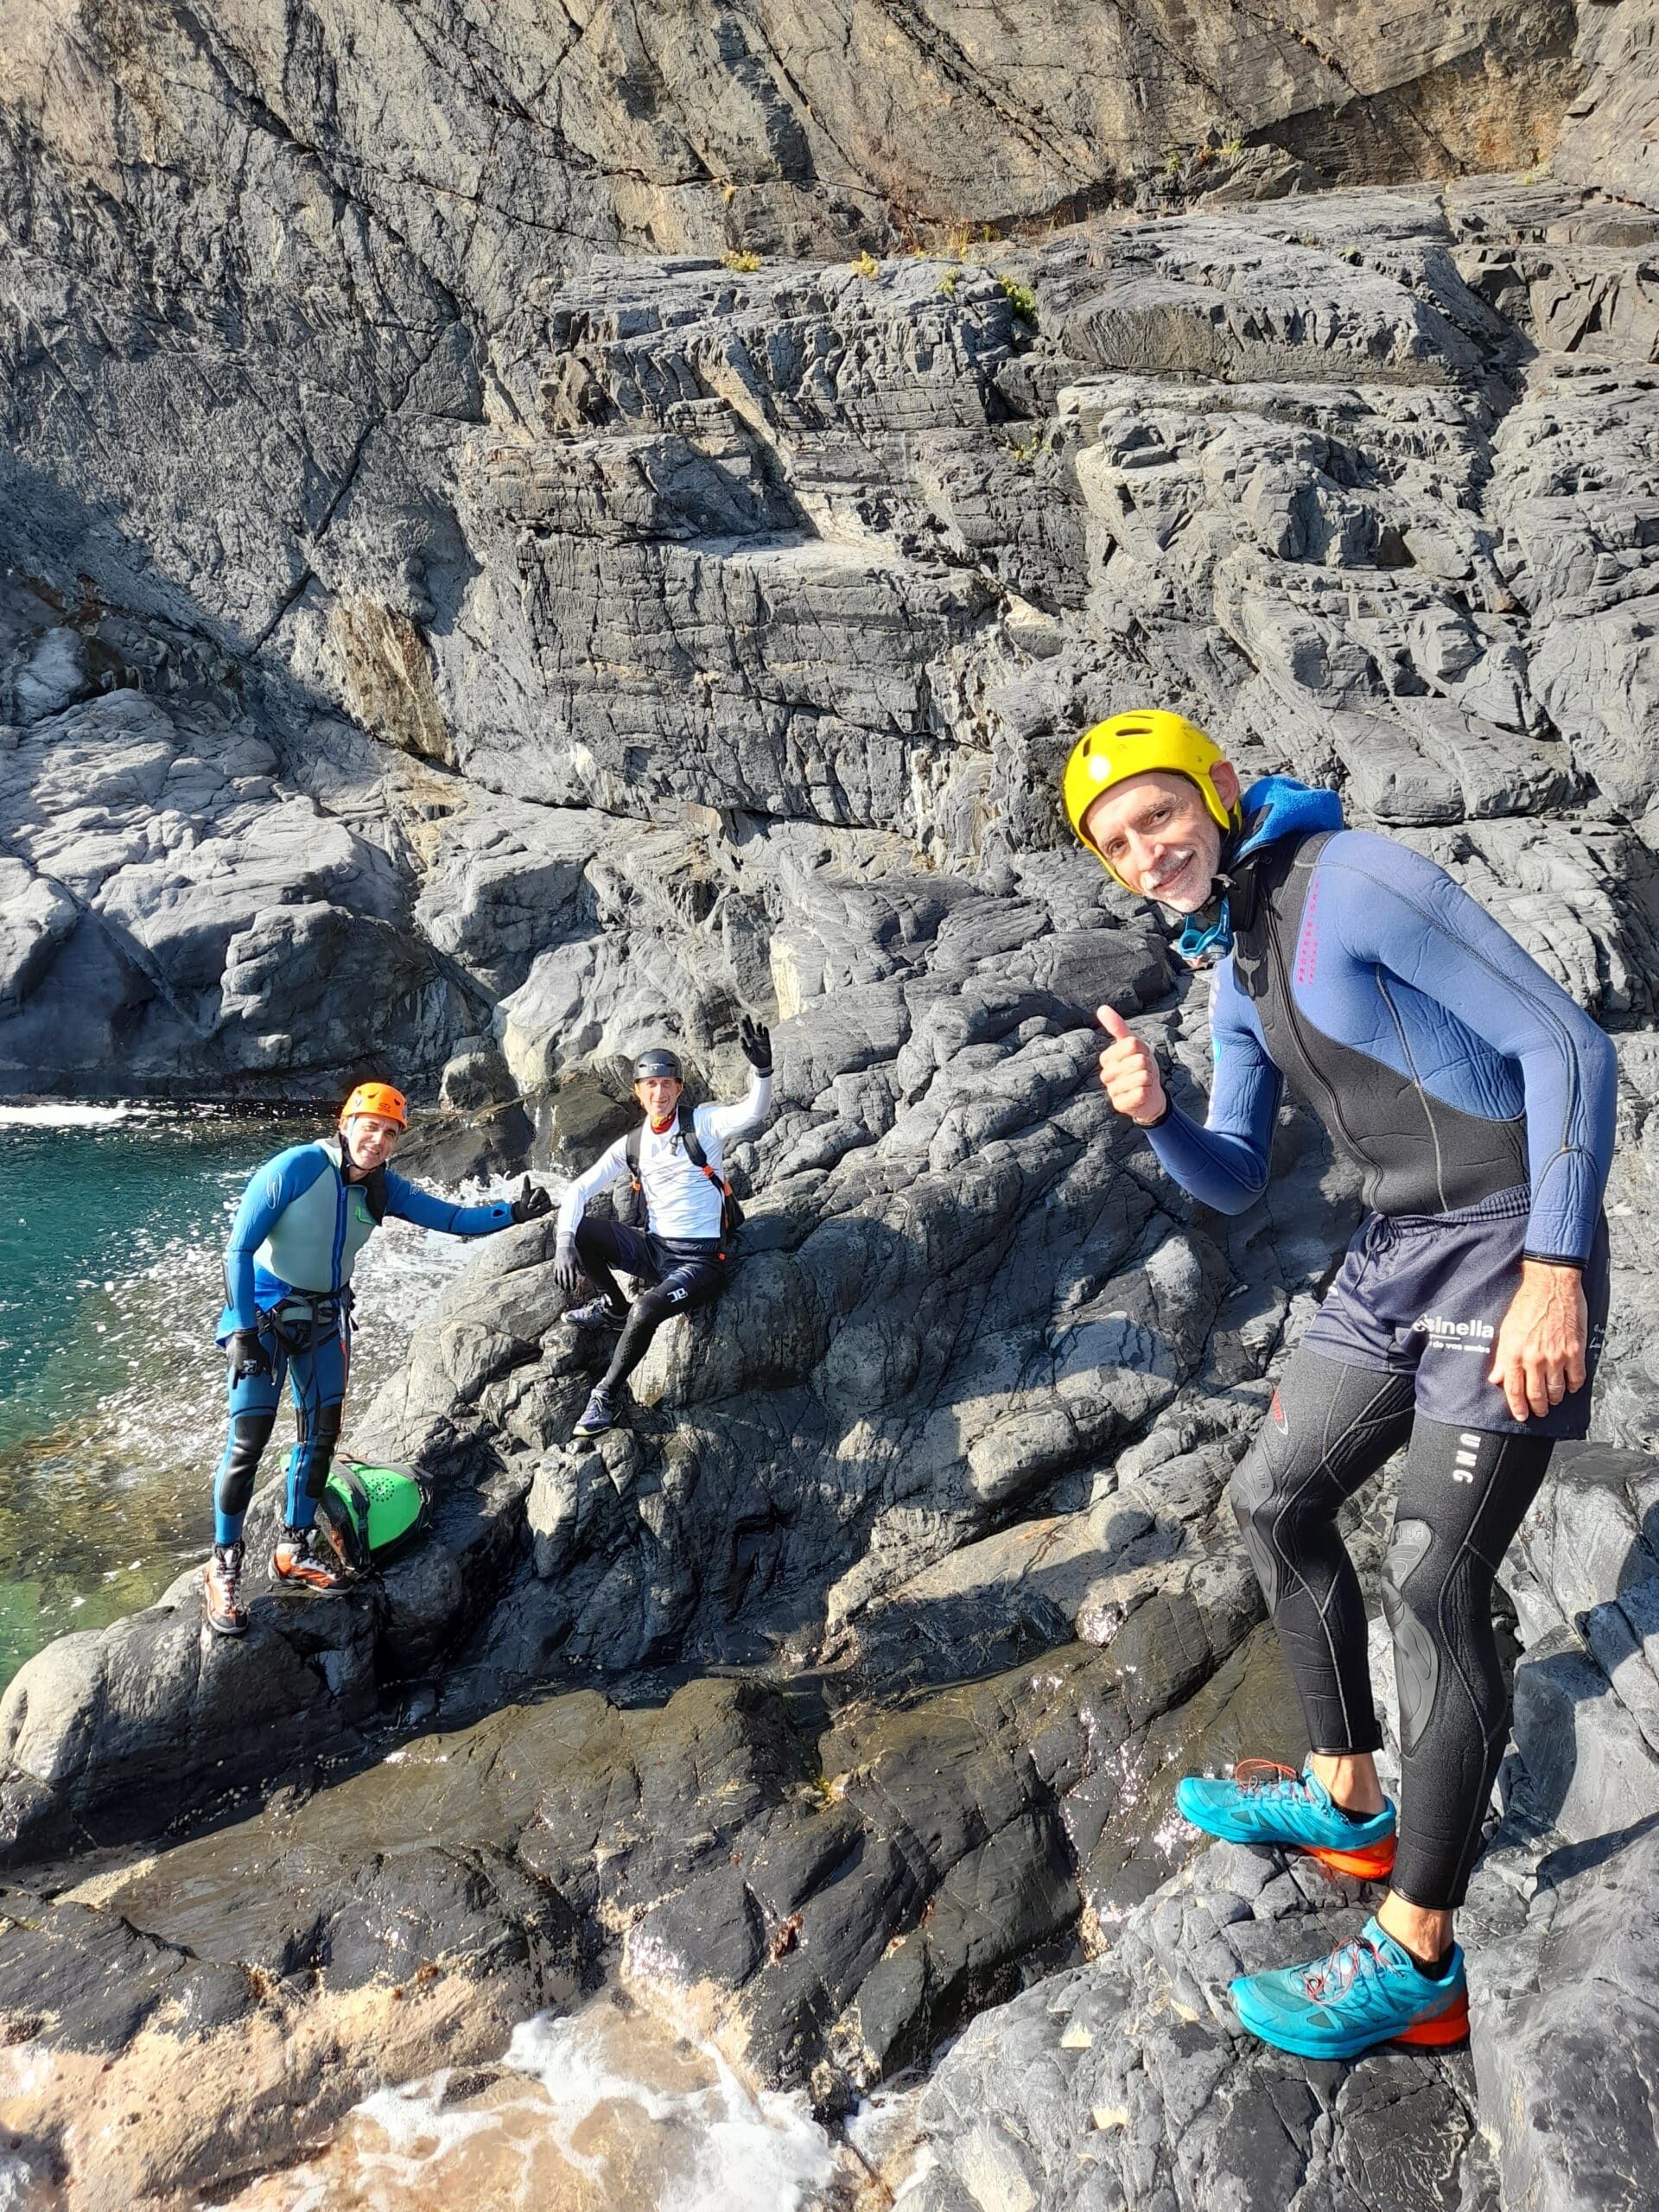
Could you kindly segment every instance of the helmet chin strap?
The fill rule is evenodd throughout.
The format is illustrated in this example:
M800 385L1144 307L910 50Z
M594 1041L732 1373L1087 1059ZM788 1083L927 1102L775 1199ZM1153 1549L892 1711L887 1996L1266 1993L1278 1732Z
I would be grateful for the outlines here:
M1236 806L1232 811L1232 825L1222 840L1217 872L1212 879L1209 899L1187 918L1174 946L1178 956L1191 967L1212 965L1231 950L1234 936L1231 897L1236 880L1226 871L1239 839L1243 822Z

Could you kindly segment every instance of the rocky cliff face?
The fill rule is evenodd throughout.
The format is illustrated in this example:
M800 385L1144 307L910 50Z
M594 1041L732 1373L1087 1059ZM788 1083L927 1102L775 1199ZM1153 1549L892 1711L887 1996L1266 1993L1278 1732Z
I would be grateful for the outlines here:
M1056 252L1037 334L985 267L846 264L855 250L941 244L1093 207L1221 206L1310 184L1522 165L1544 155L1585 69L1565 6L1335 9L1285 21L1224 3L1202 11L687 9L575 11L47 1L0 41L3 527L31 599L13 617L21 725L74 708L86 741L130 762L81 836L42 842L30 812L53 798L26 749L7 779L8 930L0 1073L16 1087L97 1089L117 1038L126 1080L149 1087L302 1092L353 1058L394 1051L413 1077L488 1019L539 953L613 927L591 866L620 815L675 827L682 798L786 823L896 830L930 858L984 855L979 817L1006 785L1014 842L1028 848L1027 746L1056 702L998 715L995 697L1053 641L1020 608L1081 613L1103 546L1056 401L1090 369L1338 378L1376 364L1391 385L1469 374L1480 328L1448 345L1441 302L1398 297L1386 256L1366 294L1302 225L1148 233L1115 222ZM273 954L271 912L302 905L304 961L353 1006L381 963L394 977L374 1033L350 1038ZM267 882L237 861L257 807L272 810L271 847L303 835L324 820L312 868L290 850ZM521 1053L538 1074L585 1055L543 1007ZM108 725L100 697L124 685L168 720ZM1352 327L1299 328L1353 293Z
M1649 2014L1614 1939L1655 1894L1643 1823L1659 1813L1659 1561L1651 1459L1659 1403L1646 1326L1659 1092L1654 576L1657 239L1633 131L1651 86L1641 8L1490 10L994 18L978 11L537 11L51 3L5 40L6 686L0 761L0 1079L11 1088L321 1093L371 1060L480 1101L554 1100L553 1138L596 1127L626 1052L665 1031L724 1089L741 1008L775 1022L779 1111L739 1162L754 1190L734 1288L708 1323L658 1338L632 1427L580 1458L564 1448L591 1355L556 1325L545 1224L493 1243L457 1284L361 1439L420 1460L442 1490L434 1541L351 1600L308 1610L262 1593L245 1645L203 1643L188 1577L153 1611L42 1655L0 1706L0 1811L14 1881L0 1983L16 2048L60 2062L12 2082L29 2169L73 2205L175 2200L291 2151L387 2072L499 2050L505 2020L603 1971L830 2113L980 2013L929 2089L920 2212L1146 2205L1628 2205L1656 2065ZM1180 701L1250 770L1290 769L1448 865L1617 1036L1624 1121L1611 1204L1618 1278L1594 1446L1569 1455L1505 1575L1518 1636L1516 1745L1476 1917L1484 1964L1473 2061L1386 2060L1328 2082L1232 2044L1211 2001L1238 1963L1294 1955L1356 1903L1272 1863L1214 1853L1178 1873L1163 1793L1180 1761L1299 1747L1221 1491L1357 1205L1306 1120L1287 1114L1269 1198L1235 1224L1192 1209L1099 1103L1091 1010L1109 999L1204 1086L1206 989L1058 828L1052 771L1085 721L1149 697ZM1552 1990L1560 1974L1616 1986L1550 2104ZM389 2040L387 1992L424 1968L429 2004ZM93 2081L144 2126L76 2133ZM218 1836L228 1789L288 1790Z

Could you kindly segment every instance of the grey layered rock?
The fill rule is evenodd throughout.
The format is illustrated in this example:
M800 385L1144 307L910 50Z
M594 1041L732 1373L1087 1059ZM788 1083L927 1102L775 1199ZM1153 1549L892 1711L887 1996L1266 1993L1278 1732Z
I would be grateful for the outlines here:
M1307 1862L1217 1845L1126 1918L1104 1959L1045 1981L974 2021L936 2072L920 2105L925 2139L939 2167L897 2200L909 2212L936 2206L1111 2208L1157 2204L1193 2212L1223 2202L1260 2207L1280 2202L1392 2212L1422 2206L1497 2208L1490 2156L1479 2133L1469 2063L1395 2052L1351 2069L1309 2065L1250 2042L1232 2021L1225 1994L1231 1976L1319 1955L1357 1931L1364 1914L1355 1885L1307 1872Z
M0 831L8 855L0 1077L16 1090L107 1090L118 1066L124 1081L162 1094L303 1088L384 1055L415 1073L435 1063L464 1001L413 927L405 886L387 855L282 780L271 747L247 724L201 708L171 712L136 690L124 689L36 720L0 753Z
M1575 60L1584 81L1565 118L1555 163L1560 176L1639 207L1659 207L1659 174L1653 164L1652 127L1659 100L1653 66L1655 19L1650 0L1622 0L1622 3L1582 10Z
M1471 1961L1471 2050L1484 2110L1491 2116L1504 2204L1574 2212L1591 2207L1632 2212L1649 2196L1656 2133L1653 2094L1655 1936L1651 1902L1659 1877L1659 1834L1650 1818L1637 1831L1618 1831L1544 1860L1539 1894L1522 1930Z
M488 1248L362 1431L440 1484L435 1540L322 1618L259 1592L247 1646L204 1648L188 1583L152 1613L47 1653L13 1685L0 1724L10 1863L191 1822L220 1791L373 1758L394 1713L441 1709L448 1734L13 1923L0 1950L8 2027L61 2055L62 2098L30 2121L91 2202L192 2193L293 2147L386 2073L499 2047L507 2023L609 1961L644 1999L832 2107L981 2013L928 2092L938 2164L918 2206L1497 2203L1480 2126L1515 2097L1560 2126L1517 2130L1503 2187L1596 2202L1649 2077L1634 1980L1549 2105L1543 2026L1555 1971L1610 1973L1611 1919L1523 1904L1564 1839L1607 1835L1637 1913L1659 1729L1646 1463L1659 1412L1645 1323L1658 1144L1649 572L1653 223L1598 195L1586 149L1641 112L1640 9L1586 10L1586 110L1569 121L1560 174L1424 186L1469 147L1533 161L1573 91L1563 10L1358 10L1308 36L1224 7L1150 26L950 16L597 17L581 37L519 12L184 10L48 4L0 68L7 144L3 521L22 573L0 605L0 1077L10 1089L326 1089L370 1057L447 1096L454 1172L527 1143L519 1092L566 1160L614 1135L633 1050L672 1037L703 1090L735 1093L741 1010L774 1024L777 1110L738 1159L751 1218L727 1300L657 1341L626 1428L582 1455L566 1446L597 1351L558 1324L545 1225ZM1133 1013L1190 1102L1207 1083L1207 996L1058 822L1053 774L1077 728L1147 699L1186 705L1251 772L1299 772L1447 865L1620 1039L1624 1137L1611 1199L1620 1290L1597 1418L1620 1460L1568 1456L1509 1569L1523 1642L1506 1822L1469 1926L1507 1950L1478 2066L1389 2056L1329 2082L1235 2042L1227 1975L1327 1947L1360 1909L1274 1862L1213 1853L1185 1877L1166 1792L1180 1764L1300 1747L1220 1491L1357 1205L1301 1114L1286 1113L1268 1198L1224 1224L1173 1190L1098 1099L1093 1008ZM1062 205L1090 219L1029 244L849 263L855 247ZM345 2063L230 2124L226 2084L334 2036ZM75 2114L149 2094L149 2067L187 2088L174 2131L104 2130L83 2166ZM426 2028L399 2039L392 1994L449 1956ZM519 1692L594 1672L614 1687L474 1721ZM995 2005L1079 1941L1096 1962ZM665 1692L639 1668L751 1669ZM193 2021L234 2030L205 2066Z
M940 1693L900 1714L823 1709L830 1681L702 1681L625 1706L582 1689L496 1713L467 1730L405 1739L394 1757L310 1792L283 1791L258 1815L131 1863L107 1865L54 1903L17 1894L0 1923L0 2012L12 2044L48 2044L56 2062L23 2096L33 2154L54 2167L74 2207L120 2187L142 2203L290 2152L376 2081L499 2051L514 2018L569 2001L577 1980L609 1959L635 1999L715 2039L754 2077L812 2087L828 2107L925 2050L985 1998L1002 1993L1031 1948L1064 1944L1080 1907L1076 1831L1152 1737L1156 1717L1138 1682L1137 1649L1065 1648L1033 1669ZM159 2125L76 2135L78 2120L149 2100L162 2073L172 2085ZM232 2097L236 2082L263 2090L280 2055L291 2071L286 2095ZM1132 1802L1122 1824L1127 1850L1144 1818Z

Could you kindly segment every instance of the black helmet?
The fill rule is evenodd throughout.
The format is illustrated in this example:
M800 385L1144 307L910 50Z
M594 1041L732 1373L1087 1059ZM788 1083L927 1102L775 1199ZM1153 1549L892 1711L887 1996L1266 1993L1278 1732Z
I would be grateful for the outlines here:
M653 1047L640 1054L634 1062L632 1073L635 1083L650 1078L668 1077L678 1082L684 1081L682 1063L675 1053L664 1047Z

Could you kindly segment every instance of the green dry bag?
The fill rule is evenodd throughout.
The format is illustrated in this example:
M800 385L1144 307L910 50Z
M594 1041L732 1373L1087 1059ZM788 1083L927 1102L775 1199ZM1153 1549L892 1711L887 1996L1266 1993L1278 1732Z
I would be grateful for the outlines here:
M429 1500L419 1478L408 1468L372 1465L350 1459L336 1460L317 1506L317 1522L345 1564L355 1573L367 1573L418 1539L429 1525Z

